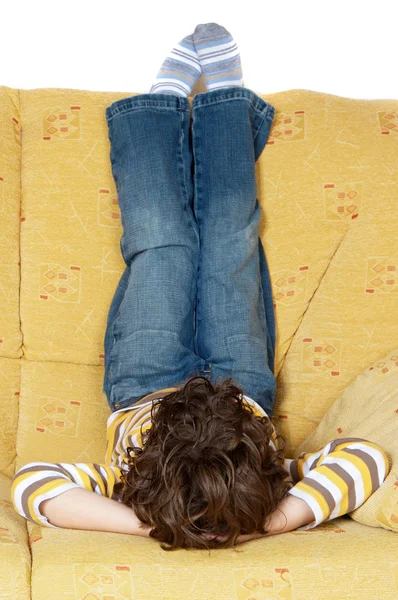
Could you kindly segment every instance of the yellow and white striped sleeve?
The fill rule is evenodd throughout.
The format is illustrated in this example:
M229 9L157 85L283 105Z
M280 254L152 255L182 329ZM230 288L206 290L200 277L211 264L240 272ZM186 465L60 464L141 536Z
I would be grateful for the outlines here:
M40 511L40 504L45 500L55 497L72 488L79 487L116 500L113 486L120 481L121 468L104 464L90 463L58 463L32 462L25 465L15 473L11 488L11 498L15 511L26 519L44 526L55 528L61 528L52 524L48 520Z
M285 459L285 467L289 472L294 485L287 493L305 500L312 510L315 516L315 520L297 530L305 530L313 528L322 522L330 520L351 512L365 502L381 485L390 471L389 457L379 445L361 438L341 438L333 440L324 447L313 453L303 453L296 459Z

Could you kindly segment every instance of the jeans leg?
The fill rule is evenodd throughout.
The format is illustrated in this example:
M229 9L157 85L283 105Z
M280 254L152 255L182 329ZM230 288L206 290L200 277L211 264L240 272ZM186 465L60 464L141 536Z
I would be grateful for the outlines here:
M261 210L257 197L255 164L267 141L275 110L272 106L247 88L232 86L195 95L192 104L193 122L192 126L194 159L195 214L199 225L201 252L198 279L196 314L196 346L199 355L211 365L211 379L231 377L241 385L245 393L256 401L272 416L276 389L274 373L275 327L271 286L267 264L259 233Z
M105 368L103 389L112 410L126 407L143 396L159 389L174 387L204 367L204 361L194 353L194 315L199 255L199 231L192 209L193 186L191 169L193 159L190 132L190 108L188 98L167 94L146 93L118 100L105 109L111 146L110 157L120 207L123 232L120 245L126 268L120 280L110 307L104 341L105 349Z

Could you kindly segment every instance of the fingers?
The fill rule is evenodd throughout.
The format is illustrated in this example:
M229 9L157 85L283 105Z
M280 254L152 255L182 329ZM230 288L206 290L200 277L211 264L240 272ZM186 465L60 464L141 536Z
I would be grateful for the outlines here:
M211 541L215 540L219 542L225 541L227 538L227 536L222 536L215 534L200 534L202 535L200 536L209 541Z

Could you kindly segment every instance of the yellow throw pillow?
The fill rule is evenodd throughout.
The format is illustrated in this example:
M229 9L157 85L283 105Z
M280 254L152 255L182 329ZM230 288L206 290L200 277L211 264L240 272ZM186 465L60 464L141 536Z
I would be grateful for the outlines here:
M398 349L391 351L385 358L376 361L357 377L343 392L326 413L316 428L300 445L293 454L296 459L302 452L315 452L334 438L359 437L378 444L388 455L391 469L383 484L359 507L348 514L351 518L366 525L383 528L398 532Z

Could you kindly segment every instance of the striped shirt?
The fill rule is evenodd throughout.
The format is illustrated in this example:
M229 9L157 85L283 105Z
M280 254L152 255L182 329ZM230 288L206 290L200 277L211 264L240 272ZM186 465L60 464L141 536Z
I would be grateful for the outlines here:
M101 463L61 463L31 462L19 469L12 480L11 499L17 513L28 520L46 527L61 528L50 523L40 510L41 503L70 489L80 487L120 502L121 498L114 490L116 484L120 482L122 470L126 473L129 469L125 454L128 446L142 446L142 435L151 425L151 410L153 401L179 388L166 388L148 395L133 405L112 413L107 420L105 462ZM314 513L315 520L297 530L305 530L315 527L321 523L346 514L359 507L382 484L390 469L388 456L378 444L359 438L340 438L332 441L316 452L308 453L303 452L297 459L285 459L283 465L289 475L286 479L293 485L287 493L305 500ZM255 416L268 416L264 410L252 399L244 394L243 400L253 407ZM275 449L276 433L275 428L269 443Z

